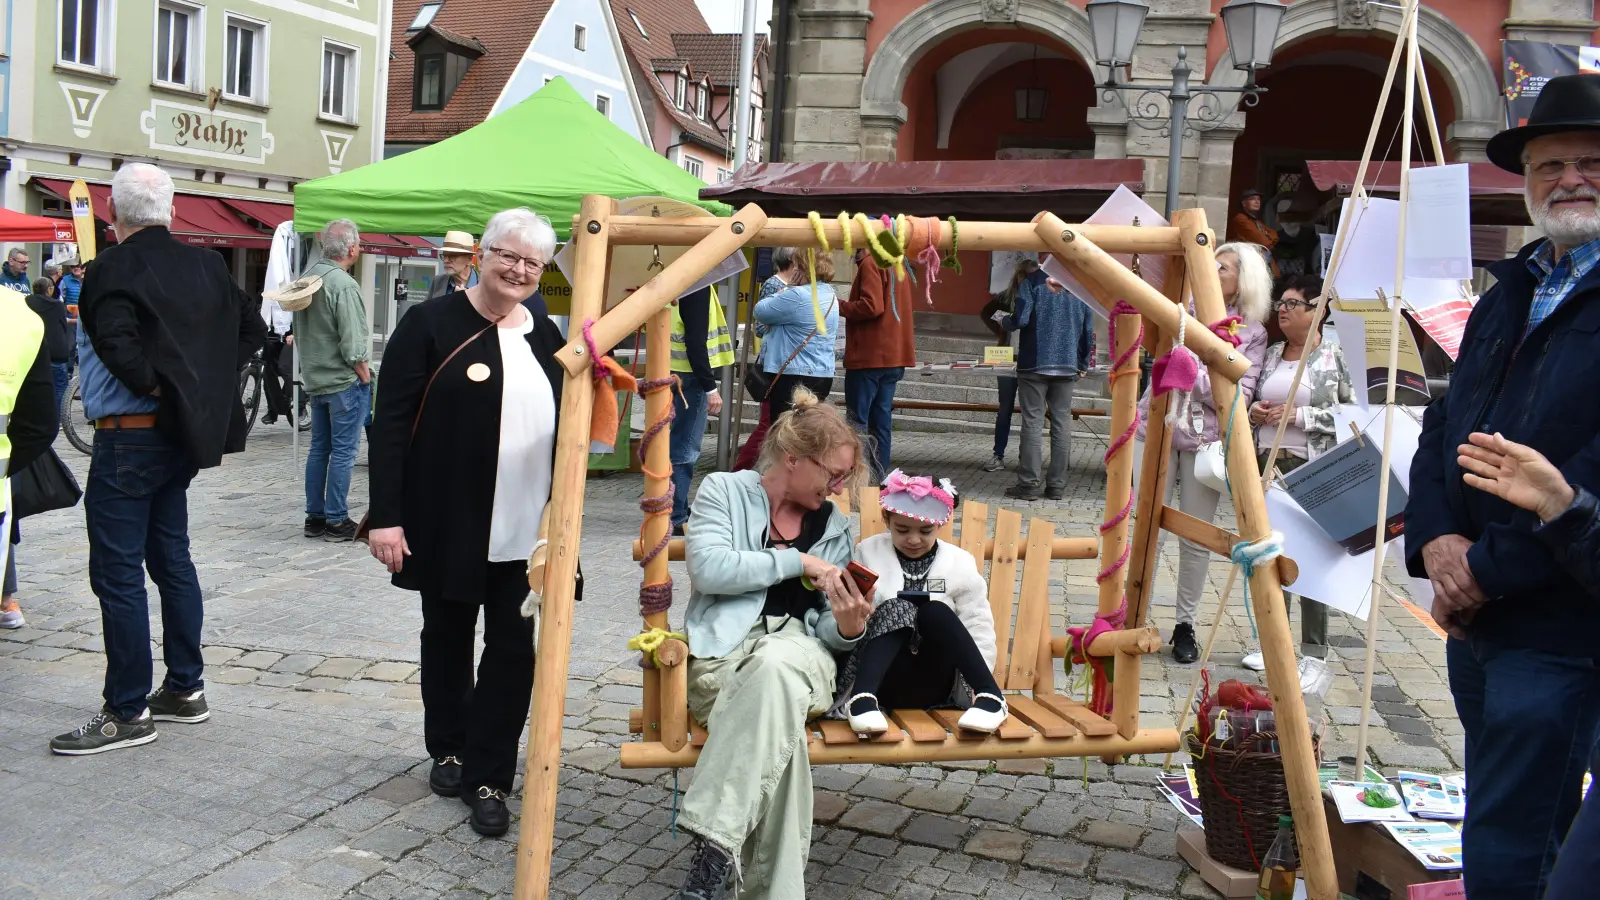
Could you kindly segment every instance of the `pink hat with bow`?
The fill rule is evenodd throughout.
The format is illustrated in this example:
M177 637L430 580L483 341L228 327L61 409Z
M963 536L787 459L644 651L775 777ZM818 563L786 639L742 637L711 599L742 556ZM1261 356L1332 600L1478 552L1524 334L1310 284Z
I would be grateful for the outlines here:
M943 525L951 519L956 502L956 491L949 479L940 479L936 485L930 476L909 477L901 469L895 469L884 478L879 496L880 507L885 511L935 525Z

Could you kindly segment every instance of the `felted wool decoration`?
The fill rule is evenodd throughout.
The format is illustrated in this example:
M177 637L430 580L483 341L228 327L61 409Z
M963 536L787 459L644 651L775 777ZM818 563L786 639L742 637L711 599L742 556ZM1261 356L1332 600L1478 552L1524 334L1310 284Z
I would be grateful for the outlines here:
M1185 346L1174 346L1170 352L1154 362L1151 372L1152 396L1158 396L1169 391L1192 392L1198 380L1200 363L1197 356Z
M611 356L599 356L597 360L596 381L610 381L609 386L597 384L594 396L590 431L591 445L590 452L604 454L614 452L620 417L616 391L623 390L633 394L637 389L637 380Z

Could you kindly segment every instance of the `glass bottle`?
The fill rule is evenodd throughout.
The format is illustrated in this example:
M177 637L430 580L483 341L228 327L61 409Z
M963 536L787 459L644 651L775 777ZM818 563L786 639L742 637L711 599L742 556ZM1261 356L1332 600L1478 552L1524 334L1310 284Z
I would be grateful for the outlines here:
M1257 900L1293 900L1295 889L1298 858L1291 817L1281 814L1277 833L1265 856L1256 894Z

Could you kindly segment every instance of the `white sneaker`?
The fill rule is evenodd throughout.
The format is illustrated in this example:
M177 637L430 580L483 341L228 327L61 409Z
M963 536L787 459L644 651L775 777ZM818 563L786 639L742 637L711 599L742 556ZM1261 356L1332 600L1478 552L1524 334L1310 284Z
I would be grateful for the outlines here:
M14 630L22 628L26 623L20 606L13 600L9 605L0 610L0 629Z
M995 733L1008 716L1007 704L1003 697L985 692L976 694L974 701L986 697L997 701L1000 705L1000 710L993 712L974 706L966 710L958 720L958 726L963 729L990 734Z
M1003 470L1007 467L1004 461L1000 456L993 456L990 461L982 467L982 471L987 472L994 472Z
M848 717L848 723L851 730L858 735L873 735L882 734L888 731L888 723L887 719L880 709L876 708L877 699L873 694L861 693L851 697L846 706ZM848 711L859 698L871 698L874 703L874 709L858 714Z
M1256 672L1261 672L1265 670L1264 654L1260 651L1256 650L1244 656L1241 661L1241 665Z

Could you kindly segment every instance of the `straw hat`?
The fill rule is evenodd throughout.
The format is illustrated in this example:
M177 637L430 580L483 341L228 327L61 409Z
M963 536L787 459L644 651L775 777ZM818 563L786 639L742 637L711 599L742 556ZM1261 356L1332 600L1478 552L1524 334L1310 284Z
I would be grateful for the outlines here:
M471 234L464 231L447 231L440 252L444 254L471 254L475 252L475 243Z
M264 293L263 299L276 301L283 310L291 312L301 311L309 306L313 297L322 287L321 276L307 275L277 290Z

